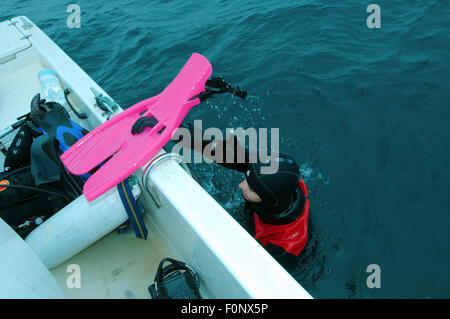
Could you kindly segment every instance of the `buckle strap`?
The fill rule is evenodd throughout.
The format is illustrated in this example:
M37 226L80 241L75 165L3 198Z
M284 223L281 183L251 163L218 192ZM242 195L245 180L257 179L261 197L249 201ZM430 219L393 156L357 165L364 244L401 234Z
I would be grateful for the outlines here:
M143 220L142 212L134 198L127 178L119 184L117 186L119 194L125 209L129 217L129 220L134 230L137 238L147 239L148 231Z

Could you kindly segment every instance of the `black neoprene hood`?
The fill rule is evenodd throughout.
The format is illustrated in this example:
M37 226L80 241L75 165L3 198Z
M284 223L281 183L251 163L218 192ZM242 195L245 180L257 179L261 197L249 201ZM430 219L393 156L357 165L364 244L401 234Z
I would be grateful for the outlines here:
M278 158L272 160L278 162L278 170L271 174L262 174L261 168L265 166L268 167L275 164L270 161L264 163L260 162L254 163L250 163L248 171L246 173L246 179L251 189L258 194L262 201L259 205L267 207L279 207L283 209L291 203L292 198L298 187L300 174L299 172L299 168L294 159L286 155L280 154Z

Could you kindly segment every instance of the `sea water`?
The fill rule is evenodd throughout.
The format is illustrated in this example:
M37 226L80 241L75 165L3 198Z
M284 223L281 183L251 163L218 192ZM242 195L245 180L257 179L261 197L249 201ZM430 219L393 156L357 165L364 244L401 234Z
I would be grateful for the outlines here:
M260 127L280 129L280 149L297 159L310 193L311 203L309 227L310 239L300 258L298 268L291 273L315 298L449 298L450 186L450 69L450 2L445 0L411 1L249 0L148 1L126 0L79 0L80 15L79 28L69 26L68 19L73 12L66 12L69 2L0 0L0 20L25 14L46 33L124 108L158 93L171 81L192 52L199 52L211 60L215 74L250 92L245 101L228 96L220 96L191 110L187 120L203 119L203 127ZM242 195L237 186L244 176L215 165L199 164L194 166L203 186L240 222L244 223ZM381 8L381 28L369 28L367 7L374 2ZM379 265L381 288L368 288L369 265Z

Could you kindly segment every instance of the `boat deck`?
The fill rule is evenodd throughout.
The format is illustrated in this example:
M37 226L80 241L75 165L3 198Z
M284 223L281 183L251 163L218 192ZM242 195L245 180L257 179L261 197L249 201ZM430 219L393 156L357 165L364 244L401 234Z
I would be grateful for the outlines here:
M153 282L160 261L167 256L177 259L177 255L162 234L147 221L146 224L149 230L149 235L147 240L136 238L131 228L126 233L120 234L113 232L51 271L54 276L69 298L84 298L93 299L97 298L130 299L149 299L150 295L147 289ZM73 263L80 267L81 288L68 288L66 282L72 272L67 272L67 267Z
M201 282L200 291L203 298L312 298L309 294L270 256L260 244L256 241L174 160L165 160L153 168L149 174L144 176L144 166L135 172L136 177L142 182L140 201L147 211L145 219L149 234L148 240L136 239L133 230L121 235L114 231L98 240L59 266L51 269L49 274L45 263L38 261L29 267L20 254L15 254L17 258L0 264L0 270L8 269L0 279L9 283L11 290L2 294L8 296L60 296L59 285L67 297L89 299L111 298L124 299L142 299L151 298L147 287L152 284L160 261L167 256L186 262L198 272ZM13 47L6 46L3 40L0 46L0 131L16 122L16 118L29 112L32 97L41 90L37 74L43 69L51 69L57 73L62 86L71 90L70 98L76 109L87 114L87 119L79 120L74 116L70 118L90 130L107 120L103 112L96 107L91 87L108 97L106 92L35 25L24 16L11 19L15 24L10 33L0 32L2 36L10 34ZM79 265L81 288L69 288L67 282L74 274L67 267L72 264ZM87 235L78 230L63 247L69 249ZM104 218L95 223L90 215L86 218L93 228L103 226ZM74 221L80 220L80 209L77 207L69 212ZM59 251L58 247L44 246L51 257ZM44 233L45 238L61 244L60 237ZM1 140L7 147L16 134L12 133ZM40 259L39 248L26 253ZM3 170L4 155L0 152L0 171ZM65 223L71 230L75 229L72 224ZM15 268L17 260L22 267ZM10 251L15 249L6 242ZM21 239L16 241L26 247ZM101 212L111 213L107 208ZM14 32L17 27L20 33Z
M115 230L63 264L50 271L69 298L126 298L130 299L139 298L151 298L147 287L152 284L160 261L166 257L180 259L170 246L167 239L162 236L159 230L152 226L151 222L146 217L146 224L149 231L149 236L147 240L137 239L132 229L120 235ZM38 74L42 70L50 67L42 62L32 47L30 49L20 52L15 59L0 65L0 130L17 121L17 117L30 112L30 102L36 93L42 94ZM66 282L71 273L67 271L67 265L75 264L80 267L81 275L81 288L69 288ZM3 144L8 147L15 135L15 131L2 139ZM4 156L0 151L0 171L3 171ZM90 129L89 123L79 123ZM80 122L75 116L71 116L76 122ZM76 105L72 99L72 104ZM71 111L67 110L71 115Z
M17 122L17 117L26 114L30 112L30 103L34 95L40 92L40 84L38 78L38 72L45 68L37 62L34 62L26 65L12 72L0 72L0 131L13 123ZM1 140L7 148L10 144L16 133L12 133ZM3 171L5 155L0 152L0 171Z
M0 120L0 128L3 128L17 121L16 117L30 112L30 103L33 97L36 93L40 93L40 84L38 78L38 73L45 68L41 64L34 62L12 72L0 75L0 109L2 110Z

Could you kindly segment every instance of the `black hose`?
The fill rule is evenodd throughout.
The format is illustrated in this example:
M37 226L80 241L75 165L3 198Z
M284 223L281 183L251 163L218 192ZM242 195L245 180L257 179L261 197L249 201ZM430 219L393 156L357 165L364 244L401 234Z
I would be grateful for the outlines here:
M34 187L21 185L14 185L8 184L10 185L0 185L0 187L14 188L19 189L24 189L33 190L39 192L45 193L60 197L66 198L66 196L65 194L61 194L54 192Z

